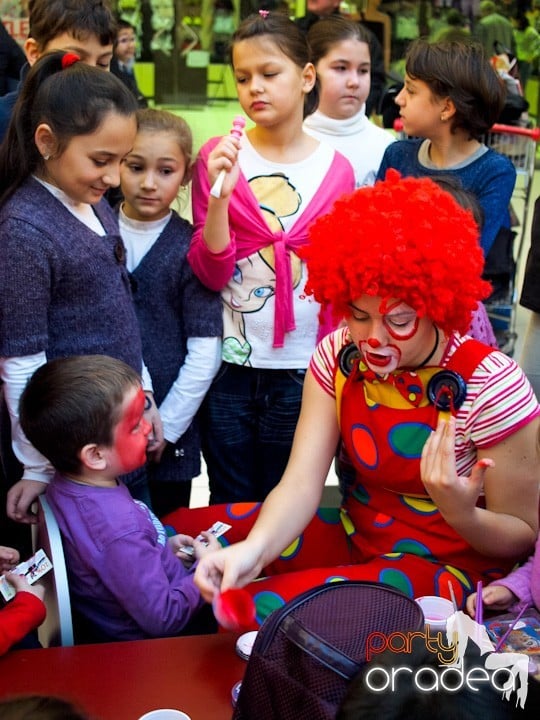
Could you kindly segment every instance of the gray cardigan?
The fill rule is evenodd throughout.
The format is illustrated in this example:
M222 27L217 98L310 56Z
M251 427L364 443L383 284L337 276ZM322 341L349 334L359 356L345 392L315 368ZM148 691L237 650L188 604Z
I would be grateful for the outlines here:
M101 200L94 210L108 234L99 236L81 222L44 187L33 178L29 178L0 209L0 357L20 357L44 351L48 359L78 354L104 354L121 359L140 372L142 368L142 350L139 329L132 300L128 274L125 265L125 250L119 234L117 220L107 201Z

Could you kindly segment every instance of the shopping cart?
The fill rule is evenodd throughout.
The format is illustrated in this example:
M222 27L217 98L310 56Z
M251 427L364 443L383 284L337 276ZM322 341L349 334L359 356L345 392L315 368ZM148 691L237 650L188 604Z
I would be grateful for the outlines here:
M540 128L527 128L497 124L490 129L484 139L485 144L506 157L512 162L516 171L516 182L511 203L512 231L507 248L501 246L496 253L490 253L486 261L486 278L492 282L494 290L492 295L485 303L500 349L508 355L512 355L517 337L516 328L517 295L516 280L524 253L525 237L530 201L530 196L535 168L536 147L540 139Z
M495 123L483 139L486 145L509 158L516 170L516 182L512 198L511 214L512 218L512 231L506 239L499 238L500 243L490 251L486 263L486 277L491 281L494 288L493 294L485 303L500 349L512 356L517 335L515 330L517 297L516 276L524 253L525 237L530 201L530 195L535 167L536 146L540 139L540 128L526 128ZM394 122L394 129L400 137L404 137L402 121L399 119Z

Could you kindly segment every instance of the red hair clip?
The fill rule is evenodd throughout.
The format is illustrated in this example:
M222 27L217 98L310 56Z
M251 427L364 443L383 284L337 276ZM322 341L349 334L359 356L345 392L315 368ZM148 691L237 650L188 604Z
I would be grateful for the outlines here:
M77 62L80 61L80 57L74 53L68 52L63 55L61 62L62 68L63 70L71 66Z
M268 18L269 12L268 10L261 10L263 9L259 10L259 15L264 19Z

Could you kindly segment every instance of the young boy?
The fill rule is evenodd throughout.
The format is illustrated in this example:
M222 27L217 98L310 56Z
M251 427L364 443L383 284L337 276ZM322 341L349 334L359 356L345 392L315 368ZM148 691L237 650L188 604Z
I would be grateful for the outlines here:
M29 0L28 6L29 18L29 36L23 45L28 65L23 68L22 75L32 66L41 55L51 50L68 50L80 56L83 62L108 70L113 52L113 43L116 33L116 21L107 0L100 2L93 0ZM0 142L4 138L19 91L18 89L0 97Z
M192 560L179 549L181 545L192 545L197 559L220 544L208 533L202 533L209 545L182 534L167 539L164 527L143 503L133 500L125 485L117 480L117 476L134 470L144 463L150 426L143 417L145 399L139 376L125 363L107 356L89 355L58 359L45 364L35 372L21 396L20 405L21 426L29 440L55 467L56 473L47 490L47 496L62 533L73 607L82 620L82 639L94 641L125 640L167 636L212 630L201 611L205 603L193 581L193 568L185 568L181 559L189 564Z
M120 79L128 88L136 98L140 108L146 108L148 104L146 99L138 87L134 71L136 43L135 29L127 20L119 19L117 25L117 34L113 50L113 57L110 64L110 71Z

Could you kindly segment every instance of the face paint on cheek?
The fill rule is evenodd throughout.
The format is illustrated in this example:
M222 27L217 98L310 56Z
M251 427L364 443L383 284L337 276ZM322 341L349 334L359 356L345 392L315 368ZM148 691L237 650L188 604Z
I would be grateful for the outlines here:
M146 460L147 435L141 432L133 432L139 423L140 423L145 404L146 398L141 387L135 396L129 404L116 428L114 436L114 447L123 469L126 472L133 470L143 465Z

